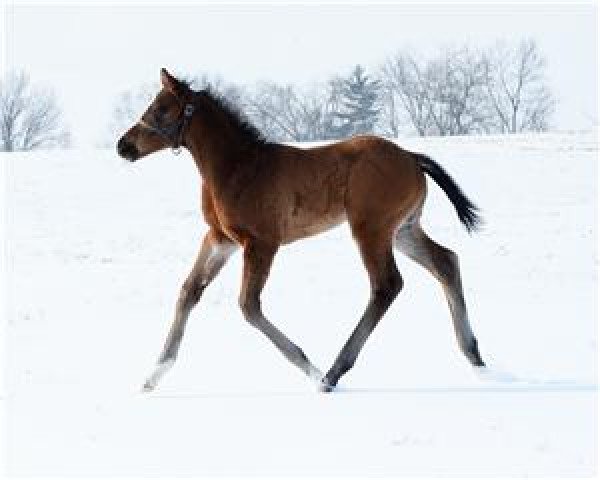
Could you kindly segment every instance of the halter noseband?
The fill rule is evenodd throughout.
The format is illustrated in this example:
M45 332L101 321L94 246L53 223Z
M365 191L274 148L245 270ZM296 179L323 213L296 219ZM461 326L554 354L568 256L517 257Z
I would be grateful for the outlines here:
M183 136L191 118L195 110L195 106L191 103L187 103L184 108L182 114L176 122L166 126L160 126L153 122L151 123L142 119L139 123L153 132L158 134L169 141L172 145L171 146L173 153L177 155L180 153L183 140Z

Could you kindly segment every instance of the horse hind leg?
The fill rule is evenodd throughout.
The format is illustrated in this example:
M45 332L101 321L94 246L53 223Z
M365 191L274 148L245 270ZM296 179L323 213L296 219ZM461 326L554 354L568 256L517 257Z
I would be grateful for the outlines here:
M403 226L396 232L394 244L400 251L425 268L440 282L444 290L451 313L453 325L459 347L472 365L479 367L485 366L480 354L477 341L472 331L469 321L463 291L457 254L430 239L421 228L417 220L416 222Z
M322 391L329 392L335 387L342 376L353 367L358 356L365 343L402 288L403 280L397 268L393 255L391 241L391 234L382 236L353 229L353 233L360 249L363 261L369 276L371 287L371 293L369 302L357 326L339 353L334 363L324 378L320 387Z

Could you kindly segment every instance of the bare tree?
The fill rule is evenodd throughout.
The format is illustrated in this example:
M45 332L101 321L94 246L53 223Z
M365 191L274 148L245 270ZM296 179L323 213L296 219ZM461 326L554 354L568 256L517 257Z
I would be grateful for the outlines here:
M334 107L335 100L330 93L332 84L324 85L315 85L301 89L290 85L281 86L271 82L261 82L247 95L243 103L246 108L249 117L262 132L271 140L286 141L310 141L327 139L331 137L332 114Z
M424 99L424 103L430 123L429 132L442 136L451 134L452 130L452 118L447 113L447 106L445 98L445 92L447 79L444 62L440 59L434 59L426 64L424 69L419 69L416 61L412 60L413 69L415 72L421 93Z
M466 48L446 51L427 63L424 68L419 68L415 59L410 59L410 64L414 72L418 86L418 96L428 115L425 117L428 121L426 132L430 132L440 135L463 135L488 131L486 100L483 90L485 82L485 69L481 55Z
M516 48L510 48L500 42L487 52L485 57L486 77L486 90L489 101L493 109L498 131L512 133L523 131L544 131L548 129L550 117L554 110L555 101L545 81L544 75L545 61L533 39L523 40Z
M485 52L472 50L466 47L444 52L433 59L418 62L412 54L398 53L384 64L381 70L384 85L392 92L388 99L399 99L406 116L419 135L460 135L476 133L535 131L546 130L554 105L554 100L543 78L544 62L533 40L526 40L513 49L500 45Z
M391 84L381 79L381 86L379 102L379 120L376 131L384 136L393 138L397 138L399 134L401 118L400 117L400 109L398 105L399 101L397 93Z
M281 86L273 82L263 82L259 83L246 97L247 112L249 116L266 137L272 140L298 140L301 136L301 127L300 110L295 89L290 85Z
M298 91L298 106L301 113L303 138L307 141L315 141L330 138L331 134L330 130L332 114L333 111L326 85L316 84Z
M486 105L487 101L484 90L486 75L485 63L482 54L465 47L460 49L446 52L438 61L443 79L442 85L438 93L438 99L443 106L442 111L446 118L446 134L453 135L462 135L489 131L489 113Z
M67 146L70 140L70 136L62 120L62 113L57 103L55 95L52 91L31 87L28 76L23 71L11 73L0 82L0 150L8 151L28 150L61 146Z
M432 126L428 96L423 79L422 69L410 54L399 53L387 60L381 69L382 82L389 93L387 98L392 101L398 99L402 109L419 136L424 136L430 133ZM393 109L389 107L383 110L389 112ZM398 123L402 115L398 112ZM396 118L392 118L389 122L395 122Z

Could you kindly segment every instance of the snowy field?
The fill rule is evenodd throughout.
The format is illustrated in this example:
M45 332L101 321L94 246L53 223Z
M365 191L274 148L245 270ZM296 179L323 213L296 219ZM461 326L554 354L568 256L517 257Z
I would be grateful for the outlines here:
M356 365L333 394L321 394L257 332L245 324L237 305L241 260L237 253L209 289L192 315L177 364L154 393L139 392L162 347L180 285L192 263L205 227L199 216L199 183L191 158L164 152L129 166L110 149L1 155L6 175L7 280L5 384L2 396L7 470L11 475L95 476L100 475L257 475L522 476L527 475L588 476L597 474L597 312L597 132L505 137L410 139L401 144L425 152L444 165L471 198L482 208L486 221L484 231L469 237L442 192L431 183L423 224L432 237L459 253L470 315L489 373L478 376L458 352L442 290L426 272L397 254L406 286L369 340ZM262 299L268 317L294 340L322 370L327 370L361 315L368 298L368 281L346 226L281 249Z

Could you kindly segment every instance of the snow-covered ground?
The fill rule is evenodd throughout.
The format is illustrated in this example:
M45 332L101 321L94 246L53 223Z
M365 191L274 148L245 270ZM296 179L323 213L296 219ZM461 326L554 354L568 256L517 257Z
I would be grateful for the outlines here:
M423 224L433 237L459 253L470 315L489 373L478 377L457 351L443 292L428 274L402 256L396 255L406 286L368 342L357 363L334 394L321 394L257 332L245 324L237 306L241 261L238 252L209 289L192 316L177 363L153 394L139 392L162 347L180 284L191 265L206 225L200 220L198 175L187 153L175 158L168 151L129 165L118 159L113 151L94 150L1 155L6 177L7 298L5 383L3 397L7 472L16 475L143 475L260 474L433 476L462 475L592 475L597 473L597 168L598 132L545 135L407 140L402 145L424 151L442 163L483 211L487 223L481 234L466 235L443 193L431 183ZM326 371L356 323L368 299L368 281L346 226L281 249L262 299L267 315L301 347L320 368Z

